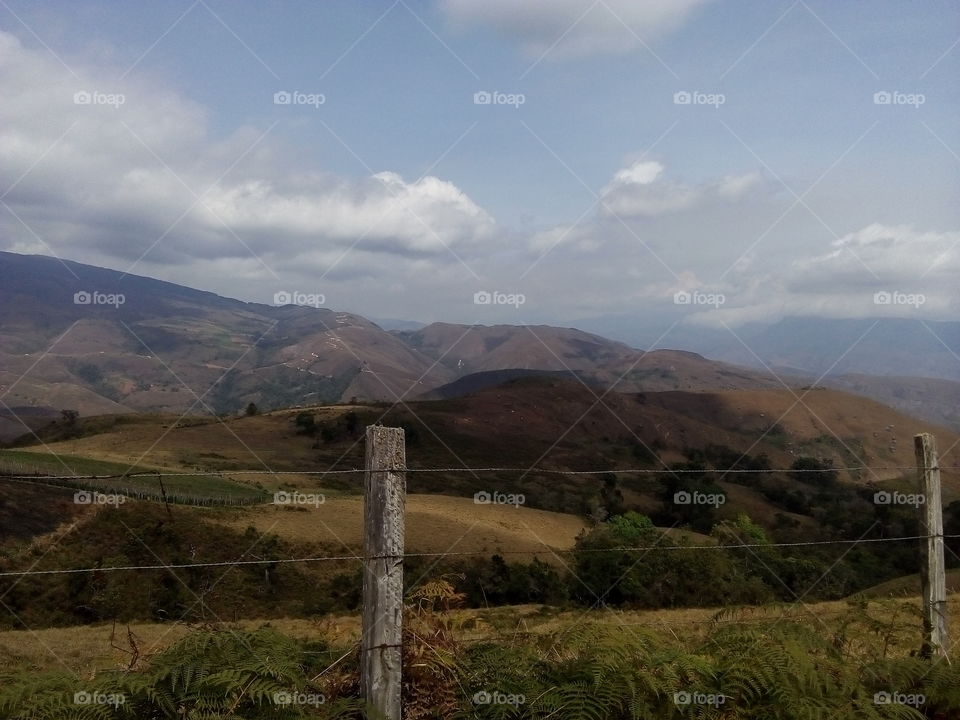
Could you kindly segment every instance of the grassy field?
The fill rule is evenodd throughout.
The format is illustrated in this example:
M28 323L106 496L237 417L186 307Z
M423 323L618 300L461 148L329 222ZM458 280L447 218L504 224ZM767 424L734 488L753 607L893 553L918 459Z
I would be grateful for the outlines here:
M873 658L907 656L918 647L920 636L919 597L873 600L859 605L857 600L734 609L699 608L640 611L600 610L568 610L531 605L452 611L450 627L456 628L456 639L466 643L495 639L536 643L538 638L593 623L608 625L626 634L648 631L690 647L701 641L715 628L730 625L764 628L783 623L800 623L842 643L851 655ZM126 666L130 658L129 632L143 658L170 646L197 627L180 623L145 623L128 625L98 625L0 632L0 665L40 670L58 668L88 674L96 670ZM328 642L332 647L350 647L359 640L361 631L359 615L340 615L313 620L278 618L227 623L211 622L204 627L228 627L250 629L267 626L297 639ZM960 593L948 597L949 626L960 627Z
M566 550L572 548L577 535L588 526L577 516L506 505L476 505L471 498L411 494L406 497L406 546L409 551L435 552L477 552ZM241 531L251 524L262 532L270 532L284 539L299 542L323 540L353 547L361 545L363 502L360 496L331 496L320 505L304 505L293 508L279 505L256 506L237 511L231 519L222 521ZM222 515L211 514L214 521Z
M156 476L125 475L130 472L170 471L152 467L137 466L131 470L131 464L122 462L70 455L7 449L0 451L0 475L51 475L60 476L115 475L119 477L96 480L70 480L64 483L109 492L143 493L156 498L161 497L160 482ZM169 497L221 498L252 501L264 495L263 490L217 475L199 473L164 477L164 488Z
M917 595L920 591L920 575L910 575L882 583L863 592L865 596L872 598L899 597ZM947 569L946 574L946 582L947 592L960 593L960 569Z

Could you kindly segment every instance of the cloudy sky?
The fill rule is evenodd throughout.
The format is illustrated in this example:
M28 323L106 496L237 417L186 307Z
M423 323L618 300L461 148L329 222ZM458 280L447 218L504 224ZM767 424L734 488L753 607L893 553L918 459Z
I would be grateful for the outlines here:
M960 6L950 0L831 2L824 0L430 0L298 2L175 0L152 3L0 0L0 249L62 257L268 303L280 291L324 294L328 306L369 316L462 322L545 322L567 326L597 316L683 317L688 324L736 325L794 315L958 317L960 264ZM496 292L490 304L475 304L477 292Z

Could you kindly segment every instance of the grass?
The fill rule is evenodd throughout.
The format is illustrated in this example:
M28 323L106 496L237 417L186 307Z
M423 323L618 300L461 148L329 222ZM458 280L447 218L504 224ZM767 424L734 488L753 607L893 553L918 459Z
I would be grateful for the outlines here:
M689 647L703 641L715 627L730 625L763 628L789 622L800 622L845 643L848 651L863 658L902 657L917 649L921 635L918 597L860 602L856 599L808 604L803 603L730 609L698 608L634 611L594 610L582 611L531 605L452 611L456 639L466 643L508 638L536 643L537 638L579 627L587 623L609 624L626 634L648 631ZM123 666L129 659L128 630L132 635L143 657L164 650L196 627L183 623L138 623L126 625L109 624L0 632L0 665L38 670L59 668L87 674L97 670ZM208 626L250 629L267 626L289 636L309 641L326 640L332 647L348 647L361 639L360 615L352 614L310 619L275 618L227 623L212 621ZM960 624L960 593L948 596L948 621L953 628ZM853 618L863 619L868 614L874 632L851 632Z
M503 505L476 505L471 497L454 497L442 495L408 494L406 498L406 546L409 551L436 552L489 552L508 551L520 553L529 551L531 555L511 555L511 561L528 560L536 554L547 563L556 560L549 550L571 550L579 533L587 528L585 522L577 516L528 508ZM315 542L319 537L342 546L358 547L362 544L363 504L361 495L328 495L320 505L283 506L265 505L210 515L213 522L222 522L241 532L250 525L265 533L273 533L285 540L304 543ZM303 492L315 492L305 488Z
M78 456L16 450L0 450L0 475L49 475L64 476L115 475L119 477L96 480L66 480L63 484L108 492L145 495L155 498L162 496L159 478L155 476L126 475L130 472L164 472L158 468L138 466L134 468L125 463L94 459ZM217 475L198 473L163 478L164 489L170 499L225 499L237 501L253 501L263 496L263 491Z
M870 598L901 597L915 594L919 592L921 583L919 574L913 574L890 580L863 591L863 595ZM946 582L947 592L960 592L960 569L946 569Z

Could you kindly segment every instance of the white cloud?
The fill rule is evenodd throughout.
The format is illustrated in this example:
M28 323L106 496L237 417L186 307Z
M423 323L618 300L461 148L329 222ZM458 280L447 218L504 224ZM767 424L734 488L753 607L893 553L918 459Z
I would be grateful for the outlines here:
M617 54L635 51L655 37L675 30L689 18L694 11L710 0L608 0L594 4L594 0L440 0L441 10L454 25L464 26L477 24L490 27L519 42L526 53L535 59L548 52L551 58L575 57L599 54Z
M914 290L932 294L946 282L960 274L960 232L919 231L910 225L889 225L874 223L834 240L828 252L793 263L784 280L792 292L822 292L842 294L862 288Z
M725 177L718 181L692 186L662 178L665 167L657 161L638 161L618 171L611 180L601 191L602 209L606 212L623 217L655 216L680 211L711 198L719 198L726 201L739 199L757 186L761 180L759 173L753 172L743 175Z
M26 48L11 34L0 32L0 190L14 186L3 200L58 254L77 259L112 257L132 262L161 237L145 261L174 264L228 257L247 259L252 251L271 267L294 255L317 261L338 255L356 241L355 255L432 256L439 262L455 262L446 247L468 255L498 232L493 218L451 182L432 176L410 181L391 171L354 179L292 168L283 144L258 128L242 127L226 137L217 137L209 127L205 108L178 94L131 78L118 84L116 70L70 62L76 77L44 51ZM0 207L0 224L8 247L35 248L42 245L28 229ZM76 104L76 92L122 94L122 105Z
M430 176L418 180L387 171L351 179L302 166L273 134L261 139L262 128L240 127L225 136L212 131L205 106L135 76L117 86L115 69L70 63L81 77L77 80L46 52L24 48L13 35L0 32L0 192L18 182L4 199L37 233L37 237L0 206L0 247L23 252L57 253L68 258L124 269L164 234L136 272L244 298L268 299L285 285L325 293L335 306L374 314L473 320L472 292L483 287L523 292L531 299L525 309L551 322L567 322L578 313L630 309L640 314L676 310L670 298L678 288L724 292L728 302L693 319L734 324L795 314L852 317L891 313L872 304L873 293L883 289L925 293L924 312L957 314L960 232L918 230L908 225L870 224L872 205L836 199L833 211L811 203L839 229L853 207L857 218L844 227L859 228L836 241L801 207L777 220L793 201L756 171L683 181L667 163L650 159L624 163L598 191L604 203L577 224L545 225L540 232L525 234L505 230L453 182ZM73 94L82 89L124 93L126 102L119 108L74 105ZM530 3L531 26L572 6L561 1L556 4ZM453 248L482 278L473 278L446 249ZM222 180L219 176L246 152L250 152ZM741 252L746 259L720 277ZM272 277L251 250L282 278ZM508 11L493 0L490 13ZM896 208L883 208L886 217L896 217Z
M762 175L758 172L753 172L741 175L730 175L723 178L716 184L716 191L719 196L730 199L737 199L745 195L762 182Z
M716 226L717 216L740 212L733 204L752 197L762 202L770 197L770 189L759 172L731 175L693 185L685 184L668 178L666 166L656 160L640 160L616 171L610 180L599 192L600 202L595 213L587 216L575 225L563 224L540 230L530 235L527 246L537 254L549 253L551 257L565 247L579 253L605 250L620 254L637 245L669 256L665 261L677 275L683 275L691 256L702 255L701 232L686 237L684 227L699 227L705 222ZM663 242L672 237L681 239L682 246L676 242L670 243L669 253L664 253ZM655 267L662 271L666 270L662 262L655 260ZM669 277L674 281L673 275L667 271Z
M261 233L280 233L300 239L320 237L343 241L362 238L361 247L372 248L377 241L385 242L381 249L412 253L441 253L445 247L470 243L489 237L493 230L493 220L452 183L430 176L408 183L396 173L382 172L360 182L340 181L330 188L322 177L301 176L298 190L285 189L268 180L253 180L214 190L207 204L215 213L205 220L210 227L217 228L221 219L238 232Z
M611 184L616 185L639 184L644 185L648 185L654 182L662 173L664 168L661 163L654 161L638 161L627 168L621 169L615 174Z
M742 274L727 281L736 301L716 312L704 312L691 319L707 324L718 324L721 320L733 326L752 321L775 320L784 316L860 317L883 316L953 318L960 307L960 296L955 279L960 273L960 232L921 231L910 225L889 225L874 223L834 240L826 252L790 263L784 270L768 269L763 273ZM898 293L904 302L877 304L876 293ZM919 305L906 302L911 298L923 299Z

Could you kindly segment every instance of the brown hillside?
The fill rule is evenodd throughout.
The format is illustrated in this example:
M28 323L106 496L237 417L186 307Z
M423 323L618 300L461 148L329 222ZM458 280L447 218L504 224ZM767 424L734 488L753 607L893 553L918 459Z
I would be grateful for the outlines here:
M912 435L918 432L935 432L941 445L946 502L960 497L959 452L955 433L903 415L872 400L832 390L815 390L802 396L802 403L788 390L729 391L718 393L673 392L607 395L599 404L594 393L577 382L528 378L453 400L413 402L400 409L383 406L328 406L223 420L188 420L175 425L170 417L114 426L87 436L60 440L51 435L30 449L185 470L218 470L237 480L276 488L286 484L358 492L358 476L270 475L270 471L296 471L363 467L362 427L376 421L405 426L408 431L408 462L415 467L532 467L581 470L632 468L642 464L654 471L664 466L648 457L642 447L657 448L663 463L679 462L689 450L715 445L755 456L765 452L774 468L787 468L800 455L823 458L834 465L888 468L840 475L861 484L899 482L913 477ZM451 472L410 475L410 492L471 496L478 490L519 488L541 499L540 507L568 509L564 494L596 486L600 479L592 476L560 476L518 472L487 473ZM306 411L327 434L313 438L298 433L294 418ZM737 505L775 511L763 497L746 488ZM262 476L230 475L230 470L262 470ZM642 484L629 490L642 495L652 490ZM351 413L356 431L348 432L345 422ZM722 511L735 513L732 504Z

